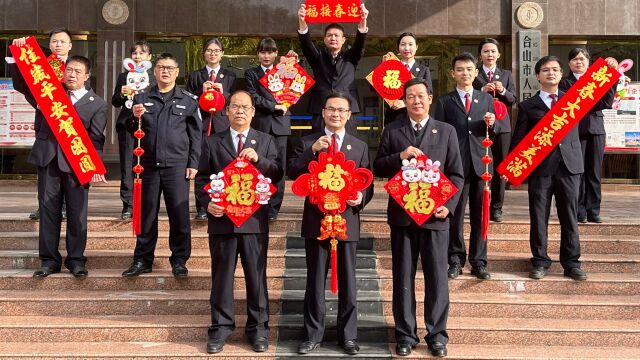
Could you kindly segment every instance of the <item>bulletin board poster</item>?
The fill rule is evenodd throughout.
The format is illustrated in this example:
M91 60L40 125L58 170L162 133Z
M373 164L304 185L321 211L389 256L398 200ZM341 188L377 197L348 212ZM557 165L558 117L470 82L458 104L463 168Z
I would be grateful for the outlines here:
M11 79L0 79L0 147L20 148L31 147L35 140L35 124L34 126L35 111L33 107L28 103L23 95L14 89Z
M606 135L606 146L605 151L610 152L635 152L640 153L640 81L629 84L623 97L620 98L619 102L614 103L613 109L607 109L603 110Z

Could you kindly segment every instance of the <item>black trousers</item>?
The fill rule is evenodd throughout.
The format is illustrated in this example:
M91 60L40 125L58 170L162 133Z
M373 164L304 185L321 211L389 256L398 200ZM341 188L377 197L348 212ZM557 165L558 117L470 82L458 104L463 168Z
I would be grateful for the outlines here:
M59 249L62 215L61 211L64 198L68 218L66 230L66 242L67 256L64 262L65 267L71 270L75 266L87 264L84 254L87 238L87 217L89 184L81 186L74 174L60 171L57 160L55 157L46 167L38 167L38 199L40 212L39 229L39 256L42 265L56 270L61 268L62 258Z
M481 228L482 200L482 195L484 188L484 181L475 174L471 174L469 177L465 177L465 181L463 189L459 189L462 193L454 213L450 226L448 252L449 264L458 264L464 267L467 256L464 237L464 218L467 201L469 201L469 207L471 230L470 234L468 260L472 267L487 266L487 241L482 239Z
M331 252L330 240L320 241L314 238L305 238L305 244L307 271L307 278L304 302L304 327L307 341L322 342L325 328L325 317L326 313L325 296L327 273L330 268ZM338 299L337 332L338 341L342 342L357 339L357 313L356 300L357 296L356 279L356 257L357 241L339 241L337 249Z
M414 345L420 342L417 334L415 280L418 256L420 256L425 282L424 319L428 333L425 339L427 343L437 342L448 343L448 335L446 331L449 307L449 294L447 270L447 246L449 238L448 230L435 230L421 229L416 224L405 227L391 226L392 267L393 279L393 311L396 342L406 341Z
M231 335L235 328L235 306L233 289L235 268L239 254L243 269L246 283L247 305L247 321L244 333L253 341L258 337L268 337L269 303L266 276L267 253L269 237L268 233L260 234L233 234L227 235L209 234L209 246L212 262L211 270L212 278L212 287L210 299L211 307L211 325L208 332L209 339L220 340L225 340Z
M578 205L578 217L588 217L599 216L600 212L601 196L601 186L602 168L606 138L605 134L587 134L580 137L581 146L584 160L584 172L582 175L580 183Z
M493 168L496 169L508 154L510 145L511 137L511 133L497 133L493 139L493 144L491 147L493 158ZM504 197L506 186L506 182L503 181L495 169L491 182L491 196L490 209L491 213L501 211L504 203Z
M132 169L134 156L132 152L136 145L136 140L125 128L121 128L117 130L119 153L121 182L120 185L120 195L123 205L123 210L126 209L131 210L133 206L132 200L133 190L133 173Z
M312 118L312 123L311 121L312 129L313 133L319 132L323 132L325 127L325 123L322 114L314 114ZM357 121L353 113L350 118L347 122L345 126L346 132L350 134L355 136L357 133Z
M142 261L147 264L152 265L154 258L154 253L158 236L158 215L160 204L160 196L163 195L169 219L169 246L172 253L170 260L171 264L185 264L191 254L191 233L189 213L189 180L185 178L186 172L185 167L175 167L159 168L151 166L147 166L142 174L142 185L141 232L137 239L134 255L134 261Z
M277 214L280 210L282 203L284 195L285 187L285 177L283 176L281 180L274 184L277 188L276 194L270 198L269 202L270 208L270 214ZM272 134L275 140L278 152L278 160L280 165L286 174L287 152L287 141L288 137L287 135L279 136Z
M560 164L557 173L551 176L530 176L528 186L529 208L531 226L530 231L530 244L532 255L531 261L533 266L541 266L547 268L551 265L551 260L547 254L548 234L548 226L552 197L555 196L557 212L561 229L560 256L560 262L565 269L580 267L580 246L577 219L577 207L579 183L581 174L570 174L564 164Z

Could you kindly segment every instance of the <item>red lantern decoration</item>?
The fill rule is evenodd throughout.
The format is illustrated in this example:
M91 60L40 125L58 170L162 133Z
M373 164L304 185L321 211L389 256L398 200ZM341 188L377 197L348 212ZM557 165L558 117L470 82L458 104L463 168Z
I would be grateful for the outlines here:
M139 140L143 138L145 136L145 132L143 130L139 129L134 132L134 137ZM139 144L138 145L139 147Z
M500 101L496 98L494 98L494 105L496 120L500 121L500 120L504 119L507 114L507 108L505 104Z
M487 149L492 146L493 142L488 136L482 141L482 143L483 147L487 148ZM488 152L487 150L487 154L488 156Z
M487 155L484 155L481 159L484 164L487 165L491 163L492 161L492 160L491 156Z
M223 109L225 105L225 97L218 89L214 89L203 92L199 99L199 105L202 110L206 112L210 113L207 134L207 136L210 136L211 132L213 117L214 113Z
M144 150L140 147L136 147L133 151L133 153L136 157L140 157L144 154Z

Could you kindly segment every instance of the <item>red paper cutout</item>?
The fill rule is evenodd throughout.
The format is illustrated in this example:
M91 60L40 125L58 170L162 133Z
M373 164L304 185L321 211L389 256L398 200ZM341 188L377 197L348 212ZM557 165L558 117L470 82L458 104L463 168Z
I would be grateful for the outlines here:
M396 100L401 98L403 94L404 84L414 76L411 73L401 61L393 59L384 61L373 70L371 82L375 90L382 98L390 100Z
M286 56L281 56L280 62L264 75L259 81L274 97L277 103L289 107L297 103L301 96L308 91L315 82L311 76L298 64L296 57Z

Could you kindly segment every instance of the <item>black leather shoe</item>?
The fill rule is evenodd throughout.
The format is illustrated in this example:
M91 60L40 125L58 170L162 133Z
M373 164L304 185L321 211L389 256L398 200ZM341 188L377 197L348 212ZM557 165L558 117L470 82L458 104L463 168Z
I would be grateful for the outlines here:
M462 275L462 269L460 265L458 264L451 264L448 270L448 276L450 279L454 279L458 277L461 273Z
M495 211L490 214L490 220L496 222L500 223L503 222L503 218L502 211Z
M580 223L587 223L587 217L585 216L578 216L577 222L578 221Z
M88 272L85 266L81 265L76 265L78 266L74 266L71 270L72 275L77 278L83 278L87 277L88 273Z
M594 216L589 216L587 219L588 222L595 223L602 223L602 221L599 215L592 215Z
M205 211L204 210L202 211L198 211L197 215L195 216L195 220L207 220L207 215Z
M344 342L342 346L345 353L349 355L357 355L360 349L359 345L358 344L355 340L348 340Z
M129 209L124 209L121 214L121 219L124 220L128 220L132 218L132 211Z
M298 353L301 354L307 354L312 352L319 347L321 343L317 342L310 341L306 341L302 343L301 343L298 348Z
M225 340L211 339L207 342L207 353L212 354L218 353L222 351L225 344Z
M139 274L147 273L151 273L152 271L152 267L144 264L144 262L140 261L136 261L126 270L122 273L123 278L124 277L135 277L141 275Z
M548 269L544 267L540 266L537 266L532 268L532 269L529 273L529 277L533 279L540 279L544 278L547 274L548 273Z
M34 272L33 275L34 278L44 278L52 274L61 272L60 271L60 269L54 269L48 267L44 267L44 266Z
M587 275L584 271L577 267L573 267L575 268L564 269L564 276L569 277L576 281L583 281L587 280Z
M269 342L268 344L268 339L265 337L258 337L253 341L252 348L254 352L265 352L268 350Z
M428 345L431 355L435 357L443 357L447 356L447 349L445 344L440 342L434 342Z
M400 342L396 344L396 354L400 356L407 356L411 354L413 348L415 348L415 345L413 345L408 342Z
M40 218L40 212L38 208L37 210L32 213L29 214L29 219L34 220L39 220Z
M272 213L270 213L268 217L269 221L273 221L277 220L278 217L278 213L276 212Z
M478 266L480 267L475 267L471 269L471 274L482 280L487 280L491 278L490 274L484 266Z
M184 264L178 263L179 264L172 265L172 272L175 277L187 277L188 273L188 269L187 268Z

